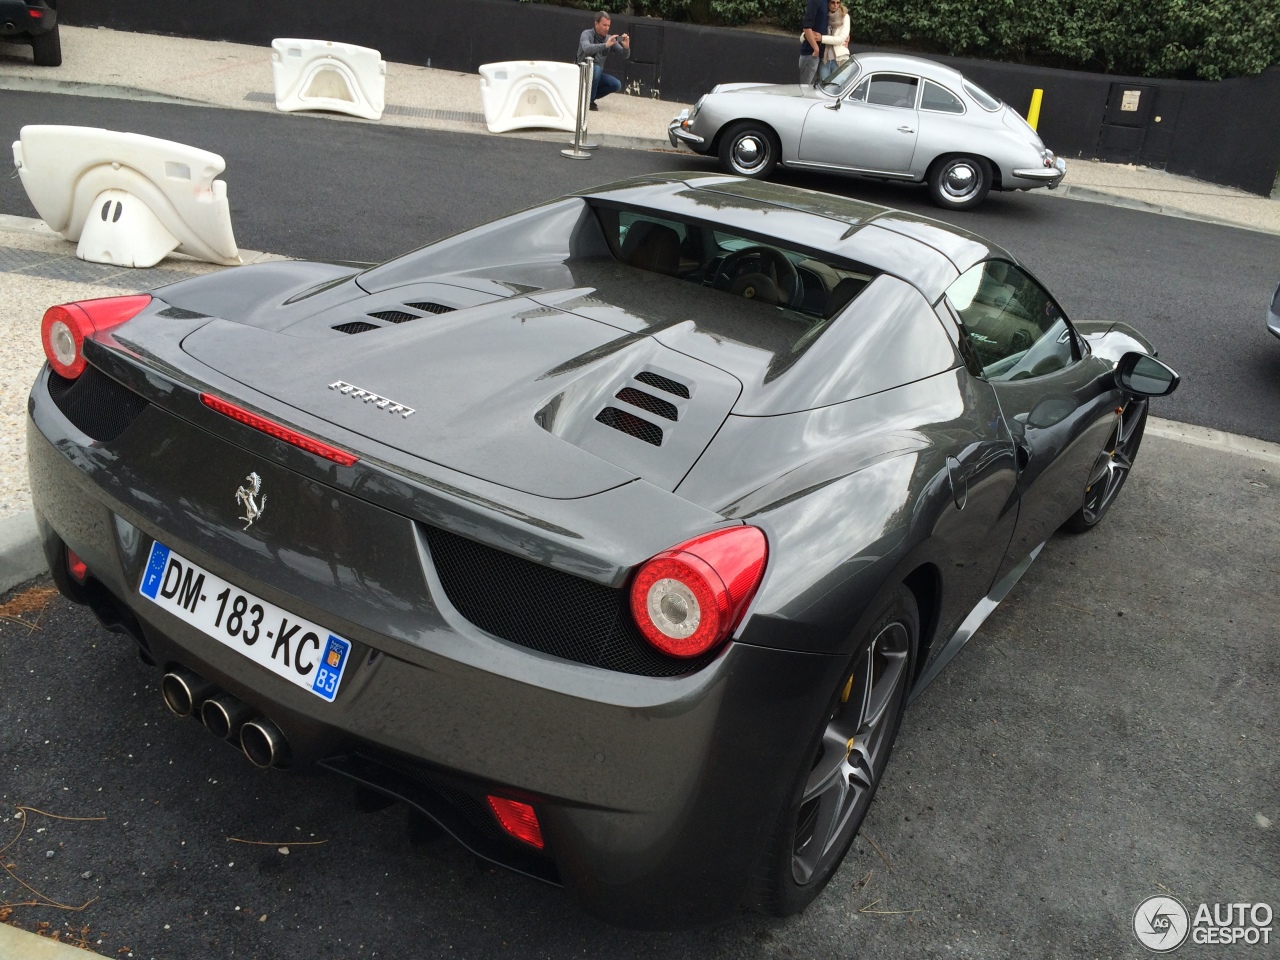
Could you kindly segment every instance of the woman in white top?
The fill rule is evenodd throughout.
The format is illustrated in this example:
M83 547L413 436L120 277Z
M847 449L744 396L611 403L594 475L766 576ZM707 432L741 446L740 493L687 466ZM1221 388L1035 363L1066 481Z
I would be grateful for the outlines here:
M828 28L830 32L820 37L823 47L819 75L824 78L835 72L850 56L848 45L850 30L848 10L840 0L829 0L829 15Z

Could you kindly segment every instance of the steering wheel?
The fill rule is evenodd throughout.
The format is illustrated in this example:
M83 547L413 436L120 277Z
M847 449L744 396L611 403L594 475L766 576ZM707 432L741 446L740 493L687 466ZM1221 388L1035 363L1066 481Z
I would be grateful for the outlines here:
M792 306L803 294L803 285L795 266L780 250L766 245L754 245L731 253L720 263L714 282L715 287L743 297L781 306Z

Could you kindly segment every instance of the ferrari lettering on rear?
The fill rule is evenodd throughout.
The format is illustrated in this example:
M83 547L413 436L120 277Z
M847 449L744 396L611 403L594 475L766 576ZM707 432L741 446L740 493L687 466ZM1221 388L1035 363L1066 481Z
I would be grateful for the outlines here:
M343 395L369 403L375 407L391 413L399 413L403 418L407 418L416 412L415 409L399 403L341 380L329 384L329 389L336 390Z

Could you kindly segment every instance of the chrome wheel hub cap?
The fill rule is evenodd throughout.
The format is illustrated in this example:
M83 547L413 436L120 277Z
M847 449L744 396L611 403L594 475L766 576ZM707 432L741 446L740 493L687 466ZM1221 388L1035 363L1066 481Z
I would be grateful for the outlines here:
M946 171L942 179L943 189L947 195L956 200L963 200L973 195L978 189L980 182L980 175L975 166L966 161L952 164Z
M765 148L762 142L755 136L746 136L739 140L734 146L734 159L739 166L745 169L749 169L758 166L765 152Z

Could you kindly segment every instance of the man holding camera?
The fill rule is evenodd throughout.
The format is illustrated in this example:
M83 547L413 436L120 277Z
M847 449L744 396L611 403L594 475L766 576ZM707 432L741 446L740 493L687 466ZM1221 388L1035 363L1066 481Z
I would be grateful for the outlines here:
M598 110L596 100L622 89L622 82L612 75L604 73L604 65L609 52L620 53L625 60L631 55L629 34L613 35L609 33L611 18L607 12L601 11L595 15L594 26L583 31L580 37L577 58L578 64L589 59L593 61L593 82L590 110Z

